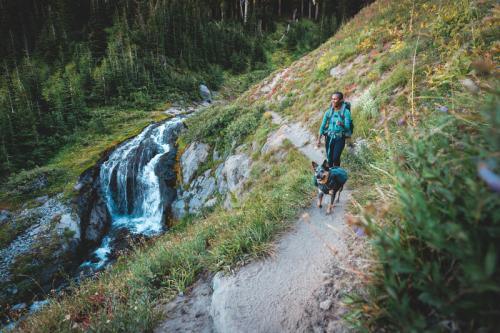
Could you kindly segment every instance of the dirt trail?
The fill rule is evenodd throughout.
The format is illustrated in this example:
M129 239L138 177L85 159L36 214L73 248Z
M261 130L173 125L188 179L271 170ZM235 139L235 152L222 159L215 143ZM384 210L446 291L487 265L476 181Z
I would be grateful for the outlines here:
M165 311L168 319L157 328L155 332L288 332L342 332L346 330L339 317L344 310L339 301L343 292L350 290L354 285L352 276L342 269L344 263L349 260L349 253L345 236L351 234L343 222L346 205L350 196L350 191L345 190L331 215L326 215L325 208L319 209L311 202L311 208L304 211L291 230L277 240L275 254L269 258L253 262L243 267L233 275L223 276L219 273L212 278L204 276L191 290L188 296L180 296L166 306ZM280 129L291 142L310 159L319 162L323 160L324 152L314 148L314 137L298 124L286 124L278 114L273 113L273 122L282 125Z

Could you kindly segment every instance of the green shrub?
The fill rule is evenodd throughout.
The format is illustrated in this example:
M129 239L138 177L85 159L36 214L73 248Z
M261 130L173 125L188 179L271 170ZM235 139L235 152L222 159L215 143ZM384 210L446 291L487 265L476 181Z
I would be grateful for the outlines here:
M373 242L381 263L374 292L378 295L383 294L388 296L376 299L377 308L384 309L376 319L377 326L383 325L390 330L412 332L435 331L445 331L447 326L453 326L462 331L489 331L500 325L498 301L500 294L499 282L500 278L500 201L497 193L493 192L477 175L478 159L491 158L498 149L499 136L498 98L495 98L482 122L488 126L462 121L447 115L429 117L424 127L409 139L410 145L398 152L400 162L394 183L398 196L398 202L391 215L377 222L371 216L366 216L369 228L374 235ZM498 173L500 169L498 165L492 169ZM365 317L365 324L370 323Z

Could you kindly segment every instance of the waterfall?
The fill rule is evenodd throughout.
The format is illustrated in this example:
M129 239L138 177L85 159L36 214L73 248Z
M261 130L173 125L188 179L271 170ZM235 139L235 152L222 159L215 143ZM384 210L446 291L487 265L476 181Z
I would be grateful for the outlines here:
M112 219L110 232L103 239L100 247L95 250L93 254L97 262L86 261L82 266L98 269L104 266L109 260L109 256L112 250L113 243L120 233L118 231L126 230L128 234L151 236L161 233L164 228L164 208L171 203L175 196L175 174L173 170L175 163L175 141L182 126L182 120L178 118L160 124L152 124L145 129L136 137L118 146L100 168L100 181L103 195Z

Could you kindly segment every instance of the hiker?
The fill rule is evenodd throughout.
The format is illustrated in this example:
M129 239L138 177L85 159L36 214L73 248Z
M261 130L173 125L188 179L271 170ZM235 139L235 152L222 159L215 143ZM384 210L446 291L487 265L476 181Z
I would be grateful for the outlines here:
M324 134L325 140L326 155L329 167L340 166L340 157L345 145L346 139L352 135L352 122L349 103L343 100L343 94L340 92L334 92L331 97L331 103L323 118L319 133L317 144L317 148L320 148L321 138Z

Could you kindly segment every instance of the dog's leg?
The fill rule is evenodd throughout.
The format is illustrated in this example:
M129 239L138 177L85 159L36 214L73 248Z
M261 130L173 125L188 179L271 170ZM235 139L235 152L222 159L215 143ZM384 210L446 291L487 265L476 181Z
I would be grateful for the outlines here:
M334 201L336 193L336 191L331 189L329 193L331 197L330 202L330 203L327 208L327 212L325 213L330 214L333 208Z
M339 203L340 197L340 193L342 192L343 188L343 186L341 186L338 192L337 201L337 203Z
M318 189L318 199L317 206L318 208L322 208L322 203L323 197L324 195L322 191Z

